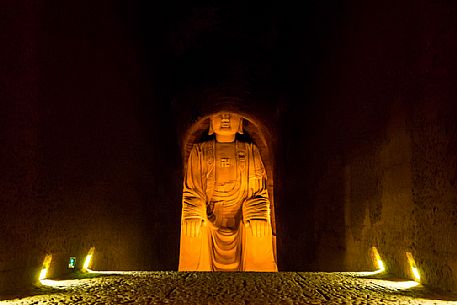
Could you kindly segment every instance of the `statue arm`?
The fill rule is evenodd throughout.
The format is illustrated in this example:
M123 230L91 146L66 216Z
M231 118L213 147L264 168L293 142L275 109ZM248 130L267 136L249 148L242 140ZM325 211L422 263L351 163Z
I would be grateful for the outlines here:
M196 219L204 219L204 213L206 213L206 198L202 180L203 173L202 168L201 151L197 145L194 145L191 151L187 164L187 170L184 179L183 187L182 210L182 216L183 220Z
M252 144L252 157L249 162L249 184L248 197L243 206L243 216L245 221L256 220L263 220L270 221L270 202L268 197L268 193L266 185L266 172L262 162L260 154L256 146Z

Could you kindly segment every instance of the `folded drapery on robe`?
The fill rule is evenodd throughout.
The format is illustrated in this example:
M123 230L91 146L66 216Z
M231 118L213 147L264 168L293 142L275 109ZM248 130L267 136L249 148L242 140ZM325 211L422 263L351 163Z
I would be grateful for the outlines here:
M198 219L202 221L201 233L196 237L187 236L183 230L184 225L182 223L179 270L184 271L277 271L276 263L274 258L270 214L270 204L266 187L266 179L265 170L258 150L254 144L235 141L235 147L237 179L233 189L227 192L220 192L215 185L215 140L194 145L189 157L183 185L182 214L182 222L191 219ZM267 222L267 233L261 237L253 236L247 225L250 220L262 220Z

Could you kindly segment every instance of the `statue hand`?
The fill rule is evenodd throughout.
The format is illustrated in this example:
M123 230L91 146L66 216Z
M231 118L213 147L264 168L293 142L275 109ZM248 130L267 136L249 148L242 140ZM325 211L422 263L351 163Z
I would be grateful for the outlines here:
M184 220L184 227L185 235L189 237L198 237L200 233L200 231L202 224L202 219L195 218L193 219L188 219Z
M251 229L253 237L262 237L266 235L267 233L268 228L268 224L267 220L259 219L254 219L249 221L249 225Z

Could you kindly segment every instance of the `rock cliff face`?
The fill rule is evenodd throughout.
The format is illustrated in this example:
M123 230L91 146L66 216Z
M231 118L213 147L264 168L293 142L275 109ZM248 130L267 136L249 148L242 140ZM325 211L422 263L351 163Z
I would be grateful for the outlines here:
M413 1L400 3L387 1L342 3L310 2L306 10L237 1L223 6L185 4L175 1L154 5L147 1L123 3L80 1L64 4L11 1L1 13L0 96L0 292L13 292L36 282L46 253L53 255L48 276L66 274L69 257L76 257L76 267L80 269L89 248L96 247L92 268L102 270L176 270L178 263L183 161L188 130L214 109L215 101L232 103L259 125L252 130L266 157L269 191L274 200L279 270L295 271L354 271L374 268L369 251L375 245L388 269L399 276L413 278L405 252L412 253L424 284L447 290L457 290L457 167L457 94L454 88L457 78L456 5L446 2Z

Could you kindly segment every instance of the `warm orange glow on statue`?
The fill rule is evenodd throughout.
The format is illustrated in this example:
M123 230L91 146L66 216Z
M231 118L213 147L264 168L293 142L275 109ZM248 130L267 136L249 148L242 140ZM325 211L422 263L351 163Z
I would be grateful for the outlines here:
M273 253L272 234L270 215L270 204L266 187L266 174L258 149L254 144L235 140L236 132L242 133L242 118L238 114L222 112L212 116L209 134L215 134L215 139L194 145L188 160L183 189L180 261L179 271L278 271Z

